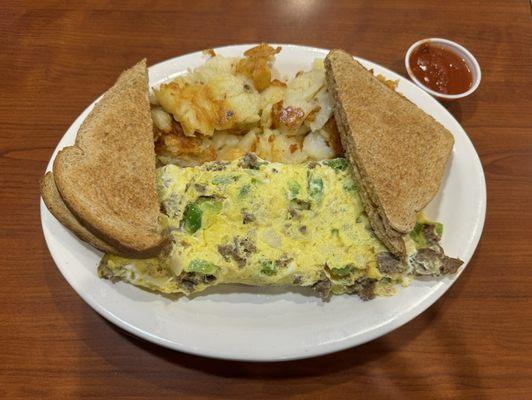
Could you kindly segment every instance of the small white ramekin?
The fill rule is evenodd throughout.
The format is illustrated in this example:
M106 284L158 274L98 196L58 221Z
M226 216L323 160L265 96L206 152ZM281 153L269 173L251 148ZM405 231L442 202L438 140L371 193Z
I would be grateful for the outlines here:
M445 100L454 100L466 97L475 91L479 86L481 79L481 70L479 64L475 58L467 49L455 42L440 38L428 38L416 42L407 50L405 58L405 66L408 74L415 84L428 93L437 98ZM458 54L468 65L472 73L472 79L473 81L471 87L465 92L457 94L443 94L430 89L415 77L410 67L410 57L413 51L419 46L429 42L451 50Z

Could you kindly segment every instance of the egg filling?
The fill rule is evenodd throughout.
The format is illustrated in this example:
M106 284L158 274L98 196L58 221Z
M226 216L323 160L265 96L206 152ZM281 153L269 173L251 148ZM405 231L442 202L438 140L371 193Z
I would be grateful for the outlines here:
M99 276L115 280L121 280L159 292L191 294L219 284L241 284L261 286L288 285L311 287L323 298L333 294L355 293L368 300L376 295L393 295L397 284L407 285L414 273L443 274L441 257L426 257L420 260L418 255L420 247L438 254L441 225L421 220L413 235L405 236L409 253L407 260L402 261L391 255L373 232L358 194L357 187L349 173L346 161L342 158L296 165L267 162L250 153L229 163L214 162L195 167L184 168L169 164L158 169L157 183L162 212L161 223L171 239L170 246L157 258L142 260L105 255L99 267Z

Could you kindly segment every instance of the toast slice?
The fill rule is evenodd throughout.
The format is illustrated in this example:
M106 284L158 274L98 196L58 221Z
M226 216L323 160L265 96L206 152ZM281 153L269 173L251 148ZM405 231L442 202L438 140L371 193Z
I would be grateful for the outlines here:
M121 74L113 87L109 89L97 103L82 124L77 134L75 145L63 149L58 153L53 166L54 179L59 193L65 204L79 222L93 234L119 251L133 257L150 257L158 254L164 243L158 224L159 210L156 188L155 158L152 122L148 97L148 80L146 64L145 59Z
M103 252L117 255L121 255L121 252L96 236L82 225L70 211L64 203L63 200L56 187L52 171L47 173L41 178L41 194L44 202L51 213L66 227L80 239L90 244L94 247Z
M360 184L360 194L374 231L388 248L396 255L404 257L406 253L405 245L402 236L414 229L417 214L429 203L439 189L454 142L452 134L438 122L404 97L389 88L347 53L341 50L332 50L325 59L327 84L335 105L334 114L341 135L341 139L355 177Z

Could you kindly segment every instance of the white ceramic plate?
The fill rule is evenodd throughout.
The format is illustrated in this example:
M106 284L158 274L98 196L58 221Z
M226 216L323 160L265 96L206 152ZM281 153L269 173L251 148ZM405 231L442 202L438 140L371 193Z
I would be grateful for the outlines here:
M184 352L219 358L256 361L288 360L320 355L358 345L390 332L417 316L437 300L456 280L473 254L481 234L485 216L486 198L484 174L477 154L470 140L460 125L437 101L406 79L380 66L365 60L358 60L389 79L399 79L398 91L439 121L453 133L456 142L441 191L427 208L426 215L445 224L443 245L448 255L463 259L466 263L456 275L442 279L416 280L406 289L399 288L397 296L364 302L355 296L336 296L326 303L304 291L279 288L259 288L239 286L220 286L196 297L171 299L122 283L115 284L97 277L96 268L102 254L80 241L58 222L48 211L41 199L41 215L43 232L50 251L60 271L72 287L91 307L108 320L135 335L155 343ZM308 69L315 58L324 58L328 50L292 45L280 45L284 48L277 58L275 65L282 75L292 76L299 70ZM149 69L150 85L154 85L189 68L199 66L206 60L201 51L159 63ZM75 120L59 143L48 166L49 170L58 150L73 143L79 126L92 107L94 102ZM217 53L226 56L239 56L251 45L238 45L215 49Z

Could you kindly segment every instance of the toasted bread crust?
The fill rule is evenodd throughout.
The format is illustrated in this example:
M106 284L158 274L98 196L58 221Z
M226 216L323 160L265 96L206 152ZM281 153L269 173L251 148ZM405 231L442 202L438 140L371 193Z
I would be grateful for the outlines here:
M341 135L342 141L354 173L361 184L361 195L374 229L384 243L397 255L405 255L404 243L400 239L402 235L411 231L415 225L417 213L425 207L438 191L454 141L452 134L439 123L401 95L393 91L377 79L350 55L340 50L332 50L325 59L325 64L328 88L335 102L335 116Z
M121 252L136 257L149 257L157 254L165 243L158 226L159 208L156 190L155 159L152 122L150 112L146 64L145 60L122 73L113 87L106 92L83 122L77 134L75 145L62 149L55 158L53 169L55 184L65 204L80 223L99 238Z
M372 201L363 184L361 184L358 191L374 232L385 245L391 251L396 255L402 257L406 256L406 250L405 243L400 233L386 227L386 221L382 218L378 208ZM348 160L354 177L357 182L362 182L360 173L350 151L346 152L346 157Z
M56 187L52 172L48 172L41 178L40 185L42 198L48 209L60 222L80 239L90 244L94 247L103 252L118 255L123 255L121 252L98 237L93 234L80 223L70 211L64 203Z

